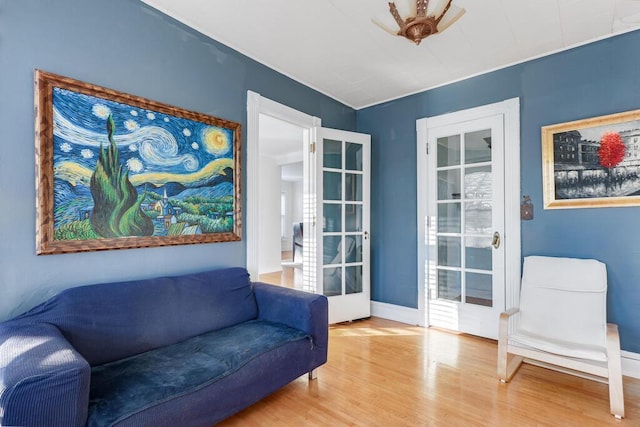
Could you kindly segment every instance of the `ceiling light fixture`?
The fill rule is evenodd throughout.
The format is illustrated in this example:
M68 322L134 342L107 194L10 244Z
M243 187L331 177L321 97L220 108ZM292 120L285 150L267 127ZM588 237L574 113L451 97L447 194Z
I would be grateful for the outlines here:
M403 20L396 6L395 2L389 2L390 12L400 29L396 32L383 24L375 20L372 21L384 30L394 35L405 37L417 45L428 36L442 32L455 22L465 13L465 9L452 5L452 0L432 0L431 3L433 7L429 8L430 0L416 0L415 4L408 4L412 9L412 15ZM411 0L406 0L405 2L411 3Z

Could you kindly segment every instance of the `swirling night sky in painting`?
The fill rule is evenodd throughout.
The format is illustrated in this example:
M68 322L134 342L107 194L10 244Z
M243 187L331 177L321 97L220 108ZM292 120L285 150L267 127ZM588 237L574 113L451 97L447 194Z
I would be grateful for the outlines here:
M218 232L232 231L233 225L233 195L234 139L233 130L120 103L60 88L53 87L54 144L53 151L55 197L54 208L56 239L69 239L88 238L69 231L71 223L85 220L90 216L93 202L89 184L102 148L109 146L107 120L110 114L115 124L113 140L117 147L120 165L128 172L129 179L142 199L141 208L156 222L154 235Z

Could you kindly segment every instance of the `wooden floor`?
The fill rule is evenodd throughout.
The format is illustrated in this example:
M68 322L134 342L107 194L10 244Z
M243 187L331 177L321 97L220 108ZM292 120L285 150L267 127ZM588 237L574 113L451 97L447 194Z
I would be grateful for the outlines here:
M619 421L609 414L608 391L607 385L525 364L509 384L501 384L496 377L496 361L497 345L494 341L447 332L432 328L427 329L375 318L330 327L329 362L318 369L318 379L309 382L305 375L284 388L220 424L225 427L234 426L490 426L640 426L640 380L625 377L625 390L626 419Z
M286 268L281 271L274 272L261 274L258 279L259 281L270 284L283 286L288 287L293 287L294 278L294 272L293 268Z
M294 268L283 268L279 271L272 272L260 274L257 279L262 282L277 285L288 287L293 287L294 283ZM293 251L281 251L281 261L291 261L293 258Z

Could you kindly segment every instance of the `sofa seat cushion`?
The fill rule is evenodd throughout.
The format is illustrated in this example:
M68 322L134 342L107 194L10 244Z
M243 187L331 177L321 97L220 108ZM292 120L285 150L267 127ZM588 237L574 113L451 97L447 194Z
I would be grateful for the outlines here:
M153 350L128 358L92 368L90 394L88 426L109 426L135 413L170 400L195 391L231 374L256 357L294 341L310 339L309 335L301 331L281 324L258 320L253 320L219 330L206 333L172 345Z

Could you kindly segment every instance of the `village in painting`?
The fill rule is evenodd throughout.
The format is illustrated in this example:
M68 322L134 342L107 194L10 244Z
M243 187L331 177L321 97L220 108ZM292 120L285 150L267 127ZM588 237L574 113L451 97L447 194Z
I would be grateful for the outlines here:
M234 135L231 129L148 110L55 87L53 91L54 143L53 151L54 183L54 240L70 240L141 236L172 236L232 232L234 227Z

